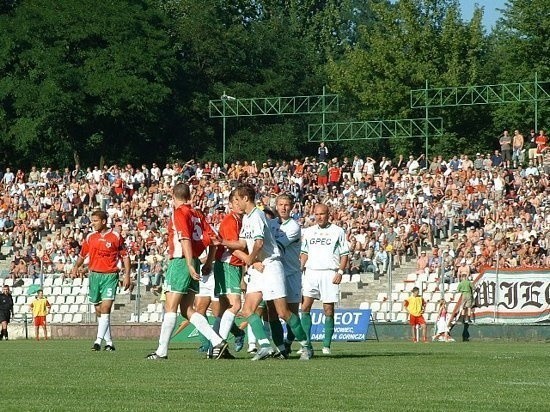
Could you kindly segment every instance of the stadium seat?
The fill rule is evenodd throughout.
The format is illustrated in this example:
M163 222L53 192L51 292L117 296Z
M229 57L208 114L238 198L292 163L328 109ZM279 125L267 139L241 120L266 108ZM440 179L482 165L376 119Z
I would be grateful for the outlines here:
M61 286L63 283L63 279L60 277L55 277L53 281L53 286Z
M386 321L386 313L384 312L377 312L376 315L376 320L379 321Z
M82 279L80 278L75 278L73 281L73 287L76 286L81 286L82 284Z
M149 321L149 313L145 312L141 313L141 314L139 318L139 322L141 322L145 323Z
M156 312L156 305L153 303L147 305L147 312L152 313L152 312Z
M428 282L426 290L429 292L435 292L439 286L438 283L434 282Z
M394 302L392 306L392 311L395 312L401 312L403 308L403 304L400 302Z
M370 303L368 302L361 302L359 306L359 309L365 310L366 309L370 309Z
M409 292L410 293L414 287L415 285L414 283L408 282L410 283L405 283L405 292Z
M4 285L7 286L9 286L11 288L13 285L13 279L9 278L6 278L4 281Z
M415 273L409 273L407 276L406 281L409 282L415 282L417 279L418 275Z
M22 305L14 303L13 310L13 311L15 314L19 314L21 312L21 308L25 307L23 306L25 305Z
M48 286L44 286L46 287L43 287L43 292L45 297L51 296L53 291L52 287Z
M435 272L430 272L428 276L428 282L433 282L437 283L437 282L439 278L437 273Z
M63 313L62 323L72 323L73 315L72 313L65 313L64 315Z
M163 303L157 303L156 305L156 309L155 311L159 313L163 313L164 306Z
M72 323L82 323L83 319L83 317L82 313L75 313L73 314Z
M68 313L69 311L69 305L65 304L61 304L59 308L59 312L64 313Z
M402 291L399 295L398 301L403 302L410 296L409 293L403 292Z
M451 292L456 292L457 290L458 284L456 283L451 283L449 286L449 287L448 291Z
M11 290L12 296L22 295L24 292L23 288L21 287L15 287Z
M75 296L71 295L65 297L65 303L67 304L71 304L75 303Z
M46 316L46 320L49 324L50 323L53 321L53 315L54 314L50 313Z
M64 294L62 292L62 288L59 286L54 286L52 290L52 295L60 295Z
M73 302L77 304L81 304L85 303L85 296L81 295L77 295L76 297L75 295L75 302Z
M394 285L393 290L397 292L401 292L405 290L405 284L402 282L396 282Z
M362 277L358 274L354 274L356 275L352 275L351 280L352 283L356 283L360 282L361 278Z
M457 304L456 302L452 302L448 303L448 312L453 312Z
M391 293L391 300L393 301L397 301L399 298L400 293L395 291Z
M398 312L396 316L395 321L400 322L407 322L408 318L408 316L407 312Z
M388 296L386 292L379 292L377 295L377 299L375 300L382 302L387 300Z
M91 312L92 307L91 305L85 304L81 304L79 305L79 309L78 311L82 313L88 313L89 309Z
M446 302L449 302L454 301L454 296L455 294L450 292L446 292L444 295L444 298Z
M84 278L82 281L82 287L86 287L86 289L89 285L89 280L88 278Z
M53 285L53 279L50 277L46 277L44 280L43 287L49 287Z
M26 296L24 295L19 295L15 297L14 302L14 303L21 304L25 304L26 302Z
M70 286L62 286L62 294L66 296L71 295L72 291L72 287Z
M133 323L137 322L137 317L133 312L130 316L130 319L126 322Z
M69 312L72 313L77 313L79 310L79 305L77 304L71 304L69 307Z
M371 307L372 312L378 312L380 309L381 302L375 301L370 304L370 309Z
M55 323L62 323L63 319L63 314L59 313L55 313L53 316L52 321L50 322Z
M33 279L31 278L24 278L23 281L23 286L27 287L31 285L32 283L33 285Z
M33 282L34 285L40 285L40 278L38 277L34 279Z
M436 311L436 303L434 302L427 302L425 310L425 312L431 313Z
M63 295L56 295L55 298L55 303L60 305L65 303L65 296Z
M153 312L149 314L149 322L159 322L159 314L157 312Z
M59 312L59 309L60 305L56 304L52 304L50 307L50 313L55 313Z

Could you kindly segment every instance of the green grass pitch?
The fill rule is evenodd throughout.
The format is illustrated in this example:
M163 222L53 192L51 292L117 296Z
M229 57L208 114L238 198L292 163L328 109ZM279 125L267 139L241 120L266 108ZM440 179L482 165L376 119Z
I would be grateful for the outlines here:
M500 342L434 343L388 342L335 343L332 356L322 356L318 350L314 359L308 362L299 361L296 355L288 361L270 360L252 363L245 353L239 353L236 360L205 360L197 351L197 345L172 343L168 361L146 361L144 356L157 347L154 341L116 341L117 352L91 352L91 342L81 340L39 341L0 341L1 368L0 404L2 411L179 411L414 411L545 411L550 410L550 346L546 343Z

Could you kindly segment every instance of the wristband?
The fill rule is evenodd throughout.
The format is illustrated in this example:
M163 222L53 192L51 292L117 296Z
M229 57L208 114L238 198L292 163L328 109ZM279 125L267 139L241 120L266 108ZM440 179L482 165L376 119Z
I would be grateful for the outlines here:
M341 269L338 269L337 272L338 275L343 275L344 273L345 272Z

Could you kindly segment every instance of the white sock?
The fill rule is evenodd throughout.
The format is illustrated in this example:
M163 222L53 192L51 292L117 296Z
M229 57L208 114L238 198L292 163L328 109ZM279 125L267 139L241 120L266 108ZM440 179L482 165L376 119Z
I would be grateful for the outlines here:
M198 331L204 335L212 344L214 346L216 346L222 342L222 339L212 328L205 317L197 312L195 312L189 319L190 323L194 325Z
M213 330L217 333L220 334L219 331L220 329L221 317L215 317L214 322L212 326Z
M222 339L227 339L228 336L233 325L235 317L235 314L230 311L231 310L226 310L223 314L221 320L219 334Z
M250 325L247 325L247 334L248 344L249 346L253 346L255 347L257 341L255 336Z
M109 320L109 315L103 314L101 314L98 318L97 338L95 342L97 344L101 344L104 337L108 328Z
M167 356L168 346L172 332L175 326L177 318L177 313L173 312L167 312L164 316L163 322L162 322L158 348L157 347L156 354L159 356Z
M113 345L111 333L110 316L110 314L104 314L103 313L102 318L106 318L107 326L107 328L105 332L104 338L106 345L110 345L111 346Z

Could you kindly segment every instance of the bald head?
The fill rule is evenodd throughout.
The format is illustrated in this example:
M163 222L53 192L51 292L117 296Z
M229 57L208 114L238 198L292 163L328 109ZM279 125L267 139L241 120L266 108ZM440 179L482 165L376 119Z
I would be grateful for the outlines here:
M329 209L327 205L325 204L320 204L320 203L315 206L314 211L316 223L321 227L326 227L328 224L329 213Z

